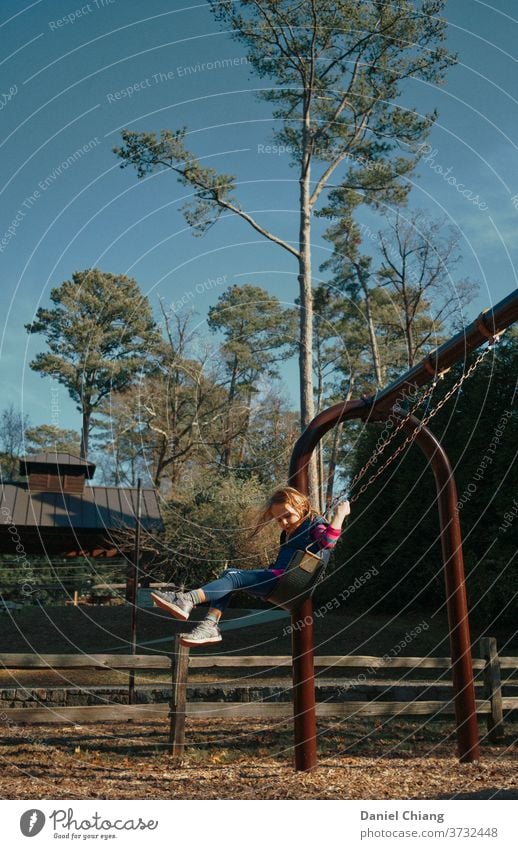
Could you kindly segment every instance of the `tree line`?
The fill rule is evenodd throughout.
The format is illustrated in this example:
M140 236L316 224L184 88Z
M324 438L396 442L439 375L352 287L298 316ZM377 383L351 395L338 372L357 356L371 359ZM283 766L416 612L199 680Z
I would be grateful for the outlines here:
M49 350L38 354L30 364L36 371L63 384L77 404L84 426L78 431L47 425L34 426L11 406L0 415L0 454L3 480L16 477L19 455L48 450L86 453L99 464L102 483L134 486L138 477L160 489L166 529L163 541L146 542L156 556L154 576L184 582L217 574L223 563L268 563L276 543L274 536L251 543L248 537L253 512L271 488L285 480L290 454L300 431L299 418L286 385L285 368L296 355L297 306L286 306L263 288L249 284L227 287L207 312L205 331L191 313L177 313L160 300L157 318L135 280L94 269L79 272L51 292L52 308L41 308L27 330L44 334ZM348 397L376 390L378 366L387 381L413 364L408 344L408 323L417 350L427 351L430 324L434 324L434 345L452 330L451 319L436 315L443 294L431 288L409 323L397 321L394 314L404 315L404 302L395 287L390 301L385 299L387 288L382 275L372 275L368 285L375 319L377 367L367 322L355 302L355 280L339 285L336 279L315 288L314 359L313 364L316 410ZM510 473L516 425L510 376L516 364L516 335L510 330L494 353L452 402L457 427L449 425L449 405L436 418L446 448L457 462L459 494L468 491L460 509L468 528L467 560L478 550L481 537L495 534L509 489L498 481ZM383 476L358 503L339 556L347 573L362 570L364 563L394 558L398 565L418 562L423 541L430 537L428 580L422 585L423 569L415 568L413 581L405 577L405 592L396 591L397 566L387 566L372 592L378 593L384 579L393 591L380 593L378 603L390 607L391 599L419 599L417 588L441 586L441 563L432 508L421 516L422 499L404 497L425 474L427 504L434 505L433 484L414 448L410 448L387 486ZM379 428L352 423L330 434L318 458L323 510L328 499L355 474L379 443ZM475 496L466 489L500 412L509 409L509 423ZM489 512L484 511L484 492L498 492ZM486 512L478 532L468 531ZM448 375L438 391L445 391L453 377ZM460 454L468 438L472 449Z
M64 385L82 418L80 433L50 425L34 428L11 408L3 412L0 427L0 445L4 458L4 474L13 475L14 459L24 438L29 451L43 450L46 445L85 457L103 456L105 482L132 485L142 475L165 493L187 486L207 471L255 478L269 486L284 478L291 448L300 429L287 377L298 352L297 330L299 305L287 306L264 288L249 284L228 286L209 309L203 325L193 311L178 312L159 298L157 318L135 279L94 268L78 272L49 293L52 306L39 308L33 321L26 325L27 333L43 335L47 347L30 362L31 369ZM332 264L333 276L314 288L313 361L314 406L317 412L354 393L371 393L405 370L453 331L461 292L444 287L443 276L423 258L419 268L420 289L410 276L409 263L403 251L399 265L393 255L390 268L383 264L367 274L369 280L363 282L370 308L366 312L357 276L355 252L349 266ZM320 456L318 488L313 497L323 509L333 490L337 456L327 445ZM389 233L380 231L379 244L388 244ZM409 232L399 241L406 250ZM437 238L434 251L440 255L441 246ZM425 250L428 237L424 237L419 249ZM391 225L401 227L398 218Z

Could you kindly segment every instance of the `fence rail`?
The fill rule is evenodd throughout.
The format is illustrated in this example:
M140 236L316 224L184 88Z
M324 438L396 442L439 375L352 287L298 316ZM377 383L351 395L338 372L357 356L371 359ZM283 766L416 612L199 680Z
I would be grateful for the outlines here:
M181 756L185 746L185 722L187 717L208 718L246 718L283 719L292 716L293 706L288 702L257 701L245 702L187 702L189 669L261 668L267 672L275 669L291 667L292 659L288 656L191 656L188 648L181 645L177 636L171 655L112 655L108 654L66 655L0 654L0 668L15 670L42 669L96 669L132 672L136 670L168 670L171 674L172 693L171 704L118 704L65 707L6 708L0 715L0 725L9 726L13 724L67 722L78 724L101 721L137 719L143 721L170 718L169 740L173 756ZM477 714L486 717L489 739L494 743L504 736L503 712L518 709L518 697L502 697L501 670L518 670L518 657L499 657L495 638L485 638L480 641L480 658L473 659L473 668L481 673L485 697L476 701ZM402 716L429 716L434 717L454 715L453 692L450 700L383 701L376 698L366 701L318 702L317 717ZM394 658L352 655L348 656L318 656L314 658L315 668L328 670L349 668L422 670L451 670L450 657L400 657ZM415 683L408 680L405 673L405 683Z
M166 655L143 655L81 654L46 654L42 655L26 654L0 654L0 668L11 669L52 669L89 668L117 670L150 669L171 669L171 657Z

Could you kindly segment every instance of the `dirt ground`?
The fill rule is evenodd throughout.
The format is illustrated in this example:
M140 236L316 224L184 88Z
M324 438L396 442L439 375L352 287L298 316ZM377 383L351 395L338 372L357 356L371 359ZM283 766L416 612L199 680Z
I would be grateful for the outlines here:
M507 724L504 742L494 746L482 739L482 757L478 764L458 764L451 723L408 721L359 719L342 724L328 720L319 722L319 765L309 773L294 772L291 728L287 722L277 724L249 721L244 729L242 721L190 719L187 728L188 745L181 763L174 763L167 752L167 723L113 722L80 727L42 725L2 727L0 739L0 796L4 799L428 799L518 799L518 783L516 753L516 725Z
M506 737L498 747L483 740L481 763L460 765L456 759L453 720L429 722L392 717L318 721L318 767L310 773L295 773L290 722L189 719L187 726L187 745L183 761L174 763L168 753L167 722L101 722L80 727L54 725L15 725L0 713L0 798L8 799L382 799L501 798L518 799L518 781L516 773L516 725L506 722ZM128 609L95 609L87 615L79 609L21 612L14 627L6 629L6 651L82 652L127 651ZM331 614L315 621L316 654L382 654L416 623L412 617L394 622L386 617L359 617ZM125 684L128 674L86 670L13 671L2 671L0 681L3 687ZM254 628L236 629L225 634L225 651L241 654L288 654L291 639L283 633L283 621L263 624L259 640ZM153 610L143 611L139 626L139 637L152 653L171 650L173 631L184 626ZM411 644L414 655L447 654L446 624L435 622ZM137 676L140 685L161 677L155 673ZM480 721L480 737L484 737L486 724Z

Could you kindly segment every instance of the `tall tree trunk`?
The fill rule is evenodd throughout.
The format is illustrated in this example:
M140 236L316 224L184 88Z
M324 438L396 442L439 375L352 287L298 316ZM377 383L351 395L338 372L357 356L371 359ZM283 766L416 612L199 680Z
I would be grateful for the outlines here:
M320 513L323 511L325 503L324 498L324 490L325 486L324 482L325 478L324 463L324 447L323 440L320 440L314 451L314 455L316 464L317 478L317 484L318 488L314 493L318 493L318 497L314 496L313 499L314 504L318 509Z
M162 435L160 439L158 452L155 461L155 469L153 483L156 488L159 489L163 472L167 449L167 443L166 438Z
M322 348L319 333L319 323L314 321L315 326L314 331L314 346L316 365L316 400L315 409L316 414L320 413L323 407L324 387L322 357ZM323 511L325 503L324 496L324 481L325 477L324 468L324 447L323 440L320 440L315 449L318 479L318 499L314 499L318 504L319 513Z
M333 498L334 490L334 486L338 457L339 448L343 432L344 423L340 422L335 428L333 442L328 470L326 498L325 501L326 511L330 506ZM348 402L351 398L353 389L354 381L351 379L348 391L344 403Z
M412 368L414 364L414 338L413 333L412 322L406 317L405 335L407 351L408 369Z
M311 272L311 217L310 194L310 176L309 155L305 155L299 182L300 191L299 268L298 278L300 293L300 341L299 356L301 429L305 429L314 417L313 380L312 370L313 366L312 358L313 336L313 298ZM310 496L316 497L318 490L318 479L316 458L313 454L308 471ZM304 147L309 144L309 140L306 129Z
M332 448L329 462L327 482L326 497L325 502L326 506L326 510L328 510L332 502L333 497L334 483L336 473L338 453L339 446L344 426L343 422L340 422L335 428Z
M371 295L365 274L362 273L361 269L357 269L358 277L364 294L366 314L371 352L377 387L380 388L384 385L384 376L376 337L376 333L372 313Z
M301 228L301 239L305 242L299 264L300 308L300 350L299 355L300 377L300 393L301 427L305 428L314 417L313 385L312 374L312 335L313 313L313 302L311 280L311 264L309 238L309 222L302 215Z
M230 434L231 434L231 421L233 404L236 393L237 370L238 364L237 358L235 355L229 389L228 402L228 408L226 417L222 456L222 464L226 469L230 468L231 462L231 458L232 442Z
M407 350L407 366L409 369L413 367L414 363L414 343L411 311L405 279L405 275L403 270L401 284L403 303L405 326L405 342Z
M118 487L121 481L121 468L119 450L118 443L115 448L115 452L114 457L115 457L114 480L114 486ZM117 434L117 443L119 437Z
M83 410L81 437L80 455L81 459L88 460L89 436L90 426L91 412Z
M249 390L246 401L247 405L247 410L245 415L244 432L241 438L240 443L239 453L236 465L239 467L243 464L245 456L246 446L251 417L252 397L252 392Z

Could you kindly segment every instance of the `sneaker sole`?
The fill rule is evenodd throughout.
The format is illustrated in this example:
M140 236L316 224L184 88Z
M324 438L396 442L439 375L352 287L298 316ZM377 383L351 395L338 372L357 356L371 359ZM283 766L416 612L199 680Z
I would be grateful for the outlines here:
M206 644L218 642L222 640L222 638L219 634L219 636L197 641L191 639L187 636L180 636L180 643L185 646L193 647Z
M180 608L173 603L168 602L161 598L156 596L151 593L151 598L153 601L154 605L168 612L174 617L183 621L187 621L189 617L189 614L187 614Z

